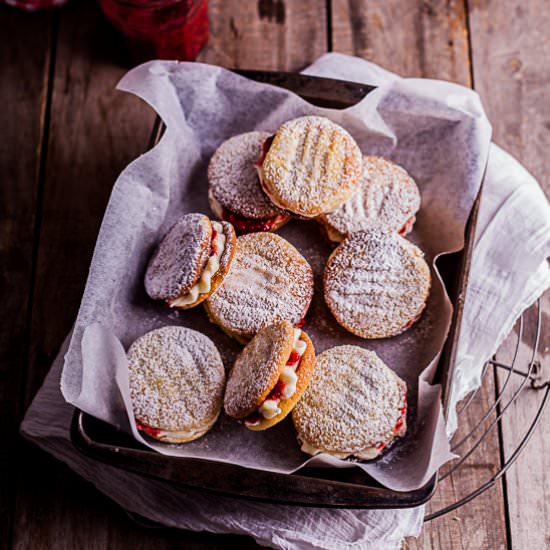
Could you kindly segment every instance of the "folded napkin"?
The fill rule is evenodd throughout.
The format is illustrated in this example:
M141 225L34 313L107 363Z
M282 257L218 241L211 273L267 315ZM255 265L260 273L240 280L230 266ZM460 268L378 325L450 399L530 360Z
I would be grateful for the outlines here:
M405 510L328 510L277 506L243 501L173 488L169 483L150 480L93 461L78 453L69 442L69 429L73 409L63 401L59 388L65 345L27 413L22 426L22 433L61 460L126 509L168 526L185 529L250 535L260 544L275 548L296 549L324 548L329 549L397 549L404 537L419 535L424 513L423 507ZM483 364L496 350L522 311L531 305L550 285L550 270L546 259L550 256L550 207L537 183L517 161L492 144L476 234L474 251L461 331L448 432L452 433L456 427L455 404L479 384ZM400 77L359 58L332 53L320 57L304 73L378 85Z

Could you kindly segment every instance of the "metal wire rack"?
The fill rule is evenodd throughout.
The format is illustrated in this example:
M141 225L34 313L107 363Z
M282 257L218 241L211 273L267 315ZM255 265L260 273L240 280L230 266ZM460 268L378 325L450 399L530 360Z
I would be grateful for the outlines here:
M541 397L531 423L522 435L516 447L506 460L502 461L496 472L484 483L460 499L441 508L425 517L425 521L430 521L454 510L471 501L496 484L506 473L524 450L541 419L550 396L550 376L545 380L541 364L536 360L542 328L542 308L540 298L534 306L537 318L536 328L531 345L531 354L525 371L517 363L521 340L524 336L524 323L525 314L520 318L511 363L507 364L492 360L488 361L483 370L482 380L495 369L504 369L507 373L498 387L494 401L466 435L455 436L452 441L451 450L460 456L443 469L439 478L439 483L443 484L448 477L454 474L454 487L461 485L455 476L460 476L460 468L467 464L475 462L476 454L485 438L496 428L500 432L503 417L523 391L535 391L540 393ZM459 423L466 410L480 397L479 387L459 407L457 411ZM522 377L521 383L511 392L506 393L506 389L512 386L513 375Z

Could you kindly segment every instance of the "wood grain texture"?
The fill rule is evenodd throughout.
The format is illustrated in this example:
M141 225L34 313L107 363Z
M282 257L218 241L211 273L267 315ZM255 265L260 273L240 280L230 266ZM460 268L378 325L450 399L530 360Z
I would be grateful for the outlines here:
M467 29L464 4L462 0L372 0L367 2L360 0L332 0L332 43L334 51L356 55L375 62L387 69L398 73L403 76L436 78L454 81L467 86L471 86Z
M550 462L550 416L548 406L542 420L525 450L506 476L506 482L511 544L512 549L550 548ZM533 420L536 411L543 396L544 390L533 390L528 383L504 414L502 423L503 445L503 453L505 460L510 457ZM515 364L518 369L526 371L531 360L537 320L536 312L533 308L525 315L524 334L520 341L519 353ZM547 315L543 325L542 338L536 358L541 363L544 380L550 380L550 341L549 318ZM501 363L510 364L518 338L517 326L498 351L497 358ZM504 391L503 407L509 402L524 379L518 375L513 375L511 382ZM550 293L547 292L541 302L543 310L550 311ZM499 371L499 379L501 386L506 375L506 371Z
M471 85L467 23L464 2L448 0L421 1L411 0L374 1L332 0L332 41L334 50L361 56L405 76L427 77L453 80L467 86ZM503 492L500 483L493 490L453 513L427 524L418 540L407 540L407 548L450 548L504 548L506 544L506 530ZM455 501L481 485L499 466L499 442L497 433L493 432L465 465L440 484L437 493L427 507L428 514ZM473 427L493 401L494 381L489 376L486 385L464 415L456 441ZM459 451L463 452L470 447L466 444Z
M210 33L208 44L197 60L230 68L296 71L301 69L326 51L327 42L325 1L316 0L287 1L281 0L262 0L242 2L241 0L209 0L209 11Z
M406 548L412 550L441 549L450 550L471 548L498 550L506 548L506 532L505 513L502 484L500 483L461 508L426 524L419 538L407 540ZM472 455L455 472L440 482L436 493L425 509L428 515L466 496L492 477L500 465L498 432L495 426L488 434ZM481 419L494 401L495 383L493 372L490 368L485 377L483 386L470 404L459 417L459 428L453 440L455 444L462 440ZM485 429L496 416L492 413L483 424L456 452L463 457L476 443ZM443 476L455 462L442 468L441 472ZM465 404L467 400L459 405L459 409Z
M76 314L98 230L111 188L119 172L146 147L154 118L152 111L136 98L113 89L126 70L121 61L122 44L102 20L96 3L89 0L70 4L55 16L59 21L57 52L53 85L47 159L43 191L39 253L37 257L27 380L23 401L25 407L37 390ZM18 442L17 494L12 544L17 548L108 548L110 537L121 528L131 533L132 529L116 526L123 514L87 484L73 476L61 465L26 443ZM27 50L40 32L37 19L37 27L27 21L18 28L21 48ZM20 146L30 167L36 162L38 150ZM32 128L32 122L15 118L13 123ZM34 194L29 190L27 200L31 201ZM41 72L34 68L39 79Z
M97 492L91 484L85 482L67 467L45 453L32 448L28 445L27 451L32 453L41 468L29 469L26 481L22 488L20 506L18 510L18 530L13 546L14 550L171 550L219 550L234 546L246 550L258 547L250 537L220 536L154 527L143 527L131 519L113 502Z
M27 405L38 388L62 340L70 328L77 311L97 233L112 185L123 167L146 149L153 121L153 113L135 98L114 90L115 84L125 71L126 58L122 42L105 24L95 3L90 0L69 5L60 15L59 32L51 111L51 122L35 294L32 321L29 377L24 400ZM27 444L21 445L28 456L20 471L31 470L34 460L44 468L32 476L20 476L13 541L16 548L110 548L225 548L229 543L248 549L258 546L248 537L228 537L162 530L149 533L131 523L118 508L63 466ZM241 3L210 2L211 16L220 23L218 43L214 22L211 42L224 50L233 42L231 26L242 30L242 38L233 44L231 66L292 69L308 63L325 48L325 19L316 25L306 20L305 8L313 6L312 2L286 7L283 26L270 11L269 2L250 9ZM225 63L211 48L204 53L210 62ZM305 35L310 45L298 51L294 44ZM229 9L237 14L232 22Z
M2 183L0 187L0 295L2 299L2 322L0 326L0 430L3 435L0 451L0 549L9 548L15 491L13 471L17 464L17 457L14 453L21 413L19 398L24 381L29 305L33 267L33 248L36 222L35 215L39 192L40 155L43 139L52 25L51 14L40 15L27 22L25 14L3 9L1 16L2 36L0 50L0 65L2 69L0 81L0 103L2 107L2 138L0 142L0 171ZM22 25L27 27L28 40L20 41Z
M59 29L53 86L47 162L45 177L43 208L33 310L28 383L26 401L35 393L76 316L97 234L112 187L118 175L127 164L146 150L155 114L140 100L128 94L115 90L115 86L127 69L122 41L106 24L95 2L84 0L70 5L59 14Z
M548 177L548 152L550 145L550 36L550 10L547 0L532 0L525 2L518 0L485 0L469 2L474 81L493 126L493 140L518 158L540 182L548 197L550 194L550 181ZM547 411L526 451L506 476L510 525L511 544L514 549L550 547L550 506L548 496L550 492L550 417ZM503 418L503 435L504 457L508 458L531 420L541 395L526 389ZM539 357L544 366L546 378L550 378L549 350L550 346L550 297L547 293L542 302L543 331ZM536 319L531 311L525 320L525 329L517 364L523 369L527 367ZM497 356L504 362L508 360L516 337L512 334ZM514 387L521 381L517 376ZM505 394L510 396L511 388Z
M540 180L548 196L550 192L550 182L548 178L548 152L550 145L550 35L550 7L546 0L485 0L470 2L469 14L473 55L473 69L475 86L482 99L488 116L493 126L493 139L515 156Z

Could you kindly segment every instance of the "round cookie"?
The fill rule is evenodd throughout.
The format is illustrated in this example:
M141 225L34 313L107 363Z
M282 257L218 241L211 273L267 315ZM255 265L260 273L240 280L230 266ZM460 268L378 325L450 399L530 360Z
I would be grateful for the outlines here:
M346 345L332 348L317 356L314 375L306 391L292 411L292 417L303 451L311 455L325 453L341 458L352 456L365 460L373 459L396 437L404 437L406 430L406 385L375 353L356 346Z
M313 374L315 359L315 352L312 342L304 331L293 327L288 321L283 320L263 329L251 340L238 357L229 375L224 400L224 408L228 415L242 421L246 427L252 430L264 430L276 424L285 418L295 405L307 387Z
M149 261L145 276L145 288L148 295L152 298L166 301L171 307L186 309L196 306L208 298L219 286L228 272L235 251L236 236L232 225L227 222L211 222L207 216L197 213L185 215L171 227L160 243Z
M351 197L361 184L362 156L358 145L346 130L326 118L315 116L305 116L284 123L275 135L259 169L260 181L265 192L275 205L303 217L310 218L334 210Z
M364 156L362 181L359 190L347 201L334 211L320 216L318 220L324 228L329 240L337 243L342 241L345 236L360 230L379 230L387 232L397 232L403 236L411 231L415 220L415 215L420 207L420 194L415 182L405 169L392 162L381 157L371 156Z
M377 231L359 231L349 236L337 247L329 258L324 272L324 295L326 303L339 324L354 334L363 338L383 338L393 336L402 332L411 326L419 317L425 306L429 293L431 282L430 270L420 249L396 233L385 233Z
M174 326L167 326L147 333L133 343L127 352L131 401L137 426L139 430L160 441L171 443L181 443L199 438L212 428L221 410L225 381L225 372L219 353L212 341L202 333L186 328Z
M220 219L232 223L237 233L241 234L259 231L274 231L290 220L291 216L274 205L262 190L255 164L261 153L263 144L271 134L265 132L256 131L237 135L222 143L211 158L208 168L208 178L209 184L208 197L210 206L215 215Z
M252 233L237 238L236 249L230 271L217 291L206 300L205 305L210 320L220 326L225 332L244 344L262 329L280 320L287 320L294 325L298 324L304 317L309 307L313 294L313 276L312 269L304 258L288 241L273 233Z

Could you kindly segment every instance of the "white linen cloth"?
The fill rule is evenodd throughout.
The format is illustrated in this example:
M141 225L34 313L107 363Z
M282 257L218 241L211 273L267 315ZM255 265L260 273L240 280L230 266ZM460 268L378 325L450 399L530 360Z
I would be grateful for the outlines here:
M276 506L242 501L177 489L166 483L150 480L97 463L78 453L69 442L69 428L73 408L64 402L58 387L64 353L62 349L42 387L28 411L22 426L22 433L61 460L125 508L168 526L219 533L249 534L261 544L275 548L292 549L397 549L404 537L419 535L424 513L423 507L408 510L342 511ZM522 311L531 305L550 285L550 270L546 259L550 256L550 207L538 184L519 163L497 146L492 144L476 233L474 252L465 306L452 400L452 414L447 423L450 434L456 428L455 404L479 384L483 364L494 353ZM360 58L333 53L322 56L305 73L377 85L400 77Z

